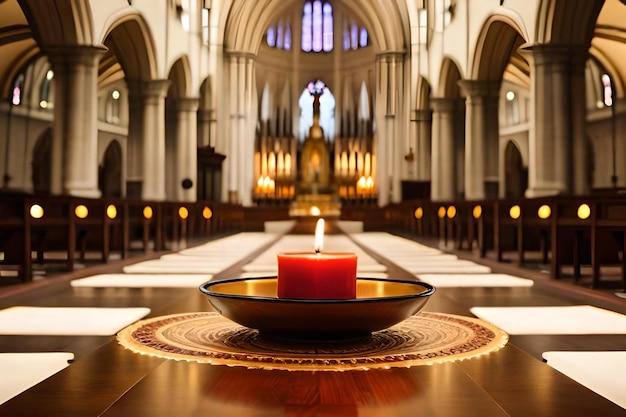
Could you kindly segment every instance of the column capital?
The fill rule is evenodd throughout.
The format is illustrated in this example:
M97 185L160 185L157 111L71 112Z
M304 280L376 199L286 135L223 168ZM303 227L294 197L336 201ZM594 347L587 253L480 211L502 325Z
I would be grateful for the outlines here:
M584 65L589 55L589 45L571 45L549 44L535 44L520 48L520 54L532 57L536 65L568 65L575 64Z
M203 122L207 122L216 121L217 117L216 116L216 110L214 109L198 108L198 113L199 121Z
M411 121L424 121L428 122L432 120L432 116L433 110L431 109L416 109L411 111Z
M398 62L403 60L405 55L405 51L386 51L388 52L383 52L376 55L376 61L379 62Z
M154 80L127 80L127 84L130 95L135 95L145 97L166 97L168 89L171 83L170 80L164 79L156 79Z
M198 111L199 103L199 98L195 97L178 97L173 99L174 108L178 111L185 112L194 112Z
M446 98L434 97L430 99L431 108L432 108L433 112L441 113L452 112L456 109L458 104L460 100L453 98Z
M229 50L231 51L226 51L225 54L228 59L232 61L236 61L241 59L254 61L256 58L256 54L252 53L253 52L241 51L235 51Z
M483 98L492 97L499 97L501 84L501 80L478 80L464 79L458 81L458 84L462 90L467 96L471 98L476 97L485 97Z
M75 64L94 65L107 50L109 49L103 46L81 45L60 45L56 46L50 46L45 49L50 63L53 68L59 65Z

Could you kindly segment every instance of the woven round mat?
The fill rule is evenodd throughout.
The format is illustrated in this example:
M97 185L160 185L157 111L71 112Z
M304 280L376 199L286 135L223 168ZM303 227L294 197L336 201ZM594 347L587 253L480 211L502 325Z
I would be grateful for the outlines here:
M378 368L407 367L470 358L498 350L508 342L508 335L491 324L476 318L438 313L423 312L387 329L373 333L370 337L347 341L294 341L263 338L258 331L241 326L213 312L199 312L157 317L138 322L118 332L118 341L125 347L135 352L171 359L264 369L309 370L362 370Z

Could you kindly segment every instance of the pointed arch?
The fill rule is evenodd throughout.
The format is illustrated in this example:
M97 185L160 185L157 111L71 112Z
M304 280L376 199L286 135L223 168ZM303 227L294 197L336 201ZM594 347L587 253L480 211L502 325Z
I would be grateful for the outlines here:
M518 67L518 72L530 75L530 67L527 61L519 54L518 49L529 40L522 23L518 22L514 17L495 13L487 18L480 32L473 54L474 59L469 73L472 80L501 80L507 66L511 62ZM511 60L511 56L517 59Z
M429 82L426 78L419 76L417 83L417 93L415 107L418 109L430 109L430 100L432 92L431 90L431 86Z
M226 49L241 52L257 53L266 30L274 21L277 16L287 14L296 7L301 7L301 0L268 0L262 1L232 0L224 12L219 18L221 27L225 27L223 43ZM404 51L410 42L409 12L405 2L388 1L374 2L363 2L359 0L344 0L342 1L331 1L335 9L343 9L348 11L367 28L370 40L379 52ZM400 22L401 24L388 25L383 22Z
M464 78L461 73L460 67L452 58L446 57L442 62L440 75L439 79L438 94L439 97L448 98L458 98L462 97L462 92L459 86L458 81Z
M155 40L150 28L144 17L135 10L123 9L111 16L101 41L109 49L102 58L100 62L119 62L126 78L130 80L150 80L158 78L158 63Z
M191 88L191 70L188 55L184 55L175 60L170 69L168 78L171 82L168 92L168 97L188 97L192 95Z
M586 46L590 44L593 34L597 18L604 4L605 0L541 0L538 8L536 40L539 43L549 43L559 45Z
M505 146L504 159L505 172L504 179L504 189L505 193L504 197L512 199L524 197L524 193L528 185L528 169L524 165L522 154L517 143L511 140Z
M99 169L99 177L98 182L102 197L103 198L122 198L122 176L123 164L122 149L119 141L114 140L109 143L106 149L101 163Z
M92 45L96 43L93 32L93 14L89 0L43 2L36 0L21 0L20 5L39 44L44 46L69 45Z
M32 162L32 176L33 192L36 194L50 194L51 190L52 156L52 128L48 128L38 138L33 149Z

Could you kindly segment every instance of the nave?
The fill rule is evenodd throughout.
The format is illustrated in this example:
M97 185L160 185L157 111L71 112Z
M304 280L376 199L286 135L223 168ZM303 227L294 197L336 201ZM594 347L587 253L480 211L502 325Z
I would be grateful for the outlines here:
M626 344L626 305L623 300L563 284L514 267L442 251L433 245L384 232L364 232L355 224L336 224L338 232L326 235L326 250L355 251L358 256L358 276L427 281L436 287L423 312L484 318L508 333L508 343L500 349L468 359L418 366L383 369L333 371L271 370L171 360L135 353L120 345L115 334L124 327L140 320L182 313L212 311L207 299L197 287L208 280L275 275L275 254L280 251L311 250L313 238L305 227L305 233L288 223L268 224L264 233L240 233L207 242L173 253L155 254L151 259L115 264L28 284L29 290L4 289L0 295L0 347L2 353L66 352L56 361L74 358L43 377L40 383L20 393L6 393L7 384L16 388L40 359L29 355L3 362L0 416L201 416L411 416L421 414L436 416L626 416L623 377L626 366L621 350ZM581 352L581 356L572 359L592 375L580 375L591 390L556 369L572 361L563 351ZM70 309L69 317L56 309L41 311L41 307ZM601 351L599 356L584 356Z

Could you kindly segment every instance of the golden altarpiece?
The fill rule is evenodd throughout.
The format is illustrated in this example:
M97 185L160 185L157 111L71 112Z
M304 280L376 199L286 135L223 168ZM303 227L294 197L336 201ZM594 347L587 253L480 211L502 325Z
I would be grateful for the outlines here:
M370 120L358 120L355 116L348 113L341 118L339 135L331 140L327 139L320 124L320 98L326 86L320 80L309 83L308 89L313 99L313 122L305 139L302 143L288 130L289 122L281 129L277 126L272 133L270 120L262 123L255 141L255 169L256 181L254 189L254 202L259 205L289 205L291 216L325 215L329 216L340 215L341 204L374 204L376 200L375 171L375 156L373 150L373 136Z

